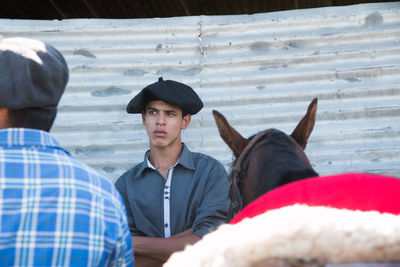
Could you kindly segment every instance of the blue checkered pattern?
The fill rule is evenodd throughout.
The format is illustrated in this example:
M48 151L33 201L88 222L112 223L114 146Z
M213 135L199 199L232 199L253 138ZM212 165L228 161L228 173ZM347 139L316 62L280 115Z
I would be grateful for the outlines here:
M60 147L57 141L46 132L28 129L9 128L0 130L0 266L133 266L134 261L130 234L128 229L124 205L120 196L111 181L98 175L94 170L73 158L67 151Z

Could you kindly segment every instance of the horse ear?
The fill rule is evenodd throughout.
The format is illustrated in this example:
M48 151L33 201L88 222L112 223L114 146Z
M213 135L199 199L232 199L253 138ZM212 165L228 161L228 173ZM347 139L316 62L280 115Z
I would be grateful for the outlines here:
M307 141L314 127L316 116L317 107L318 99L314 98L310 104L307 111L306 115L303 117L295 129L292 133L291 136L303 149L304 150L307 144Z
M218 128L220 135L225 142L230 148L233 152L236 158L238 157L244 148L245 148L249 141L245 138L240 135L233 127L231 127L226 119L222 114L215 110L212 111L212 112Z

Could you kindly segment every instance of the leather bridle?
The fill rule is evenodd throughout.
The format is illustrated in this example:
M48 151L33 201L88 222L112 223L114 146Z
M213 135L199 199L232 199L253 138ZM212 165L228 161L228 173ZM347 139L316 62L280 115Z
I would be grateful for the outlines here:
M243 161L246 157L255 144L268 133L272 130L268 129L261 132L260 132L252 138L242 151L237 159L233 168L232 185L233 183L234 188L240 195L239 203L233 203L233 208L235 212L236 213L241 210L243 205L242 201L242 197L238 186L241 181L240 180L240 174L242 170L241 167Z

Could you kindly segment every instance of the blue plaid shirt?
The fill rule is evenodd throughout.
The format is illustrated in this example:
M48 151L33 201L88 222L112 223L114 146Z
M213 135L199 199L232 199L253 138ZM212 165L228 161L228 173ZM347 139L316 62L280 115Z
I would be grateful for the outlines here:
M134 261L130 234L128 228L124 205L120 196L111 181L98 175L93 169L71 157L67 151L60 147L57 141L46 132L37 130L17 128L0 129L0 266L133 266Z

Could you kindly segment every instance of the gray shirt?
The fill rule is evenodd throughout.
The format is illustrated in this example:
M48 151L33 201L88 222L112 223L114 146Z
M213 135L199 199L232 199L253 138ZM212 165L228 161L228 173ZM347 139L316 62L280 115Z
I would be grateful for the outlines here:
M180 157L172 172L170 187L166 185L166 181L160 173L147 164L148 150L142 163L138 164L124 174L117 180L116 185L124 200L127 211L129 226L132 236L164 237L166 227L172 236L191 228L195 234L201 237L214 229L220 224L226 222L230 203L229 195L230 179L221 163L209 156L199 153L191 152L183 143L183 149ZM164 215L165 195L169 196L169 225L166 225Z

